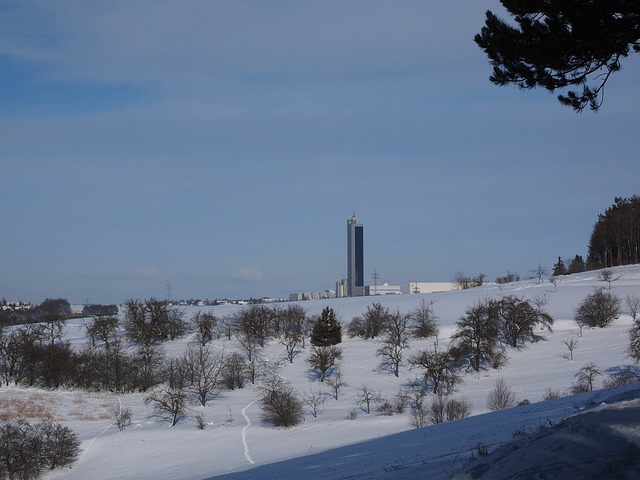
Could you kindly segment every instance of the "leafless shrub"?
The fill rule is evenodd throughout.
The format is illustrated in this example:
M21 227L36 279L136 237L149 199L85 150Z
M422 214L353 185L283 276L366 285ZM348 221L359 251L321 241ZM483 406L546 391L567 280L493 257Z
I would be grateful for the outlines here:
M640 362L640 321L636 320L633 324L630 330L628 331L629 343L627 350L627 355L635 361L636 363Z
M500 369L502 367L507 365L509 358L505 350L494 350L488 357L492 368L496 370Z
M471 414L472 406L468 399L463 397L459 399L449 398L439 395L433 398L429 413L429 418L434 424L466 418Z
M391 416L394 414L395 410L394 406L389 400L385 399L381 399L377 405L376 406L376 411L381 414L385 416Z
M207 427L206 426L205 416L203 412L199 412L195 414L196 424L198 430L203 430Z
M395 405L395 409L397 413L402 414L405 410L409 402L410 397L407 391L401 388L394 397Z
M640 371L630 366L620 369L620 370L614 373L610 374L607 378L603 380L603 388L611 388L638 382L640 381Z
M449 399L446 403L445 408L445 415L447 421L451 421L461 419L468 417L471 413L472 405L468 399L463 397L458 399L454 398Z
M543 395L543 399L546 401L547 400L552 400L560 398L562 396L560 393L549 388L548 387Z
M118 427L119 431L123 431L131 425L132 416L132 412L130 408L123 408L119 403L113 407L113 417L117 427Z
M620 315L620 299L616 295L601 288L596 288L594 292L586 297L583 301L577 308L575 312L575 320L580 324L593 328L598 327L602 328L607 326Z
M276 378L271 381L266 383L263 388L264 393L261 404L263 420L273 424L275 426L289 428L298 424L304 419L302 402L289 383Z
M494 388L489 394L487 400L487 406L490 410L495 411L510 408L515 406L515 394L503 379L501 378L496 380Z
M73 431L67 427L46 421L35 424L31 424L23 419L0 422L0 478L16 479L34 479L39 477L43 471L56 469L72 464L78 456L80 443Z
M520 280L520 278L519 274L508 271L507 270L507 274L505 276L497 277L496 279L496 283L500 286L510 283L515 282Z
M429 416L429 412L424 402L424 397L419 397L415 399L415 401L411 402L410 409L410 417L409 424L416 428L422 428L428 424Z

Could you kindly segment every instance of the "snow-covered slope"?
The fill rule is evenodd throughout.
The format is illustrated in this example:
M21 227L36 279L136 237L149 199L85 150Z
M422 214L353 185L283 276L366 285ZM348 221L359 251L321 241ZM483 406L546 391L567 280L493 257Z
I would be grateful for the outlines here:
M363 383L389 400L420 371L403 367L399 378L379 369L378 341L344 338L341 371L349 385L340 391L339 401L329 397L329 388L310 377L305 362L307 351L301 351L292 365L285 364L279 373L290 381L298 393L322 392L328 397L317 418L309 414L301 425L288 429L276 429L260 420L260 390L253 386L225 393L204 408L193 406L193 413L172 429L153 415L142 394L115 396L104 393L29 390L13 387L0 389L0 399L27 397L48 404L54 417L73 428L82 440L82 454L72 468L48 473L48 479L204 479L228 474L228 478L258 479L329 478L445 478L468 471L475 479L485 471L486 478L513 478L515 467L561 471L563 462L577 452L585 439L619 436L616 445L638 449L638 385L546 401L542 400L546 389L567 393L578 369L593 361L606 376L622 368L636 368L626 356L627 332L632 322L623 303L623 314L607 329L585 330L571 361L566 358L567 350L563 341L580 333L573 319L574 308L596 287L608 287L594 271L560 278L557 285L529 280L502 286L488 285L475 289L434 294L352 298L300 303L311 315L329 304L345 325L374 302L408 313L424 299L435 301L434 307L441 329L439 342L446 342L466 308L479 299L514 294L526 298L546 298L545 310L555 318L554 332L539 331L544 340L516 350L508 349L509 363L500 369L466 373L454 396L467 398L473 405L473 418L413 430L407 413L386 416L375 413L368 415L357 405L357 390ZM528 399L532 404L490 414L485 401L497 378L503 378L516 393L517 401ZM612 291L621 297L640 292L640 265L614 269L619 279L612 284ZM132 408L133 425L122 433L112 424L111 411L119 405ZM67 335L76 345L86 341L80 321L68 323ZM274 340L263 352L271 360L284 358L284 347ZM167 355L180 353L191 338L165 344ZM540 458L550 445L555 450L566 449L566 455ZM537 460L510 460L520 452L536 452ZM194 413L203 413L207 426L204 430L197 430ZM432 344L431 340L410 342L413 353ZM210 309L220 317L238 307L227 306ZM489 453L468 466L463 462L486 449ZM215 341L216 348L235 349L234 342ZM577 423L562 419L589 410ZM516 440L515 444L502 451L501 445Z
M637 478L640 473L640 383L629 386L563 398L422 428L311 455L218 477L222 480L331 479L384 479L395 480L469 478L505 479L528 478L604 479L623 472L629 475L616 478Z

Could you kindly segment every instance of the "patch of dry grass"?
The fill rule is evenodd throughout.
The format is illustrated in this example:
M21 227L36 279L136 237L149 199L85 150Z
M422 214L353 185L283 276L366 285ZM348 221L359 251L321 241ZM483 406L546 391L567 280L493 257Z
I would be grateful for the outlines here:
M0 392L0 421L20 418L36 420L53 420L60 421L66 419L70 419L82 421L104 421L112 418L112 411L113 399L107 394L95 394L80 392L48 391L31 391L26 389Z
M46 420L54 420L54 415L50 407L39 399L36 395L28 394L17 398L0 399L0 420L9 420L19 418Z

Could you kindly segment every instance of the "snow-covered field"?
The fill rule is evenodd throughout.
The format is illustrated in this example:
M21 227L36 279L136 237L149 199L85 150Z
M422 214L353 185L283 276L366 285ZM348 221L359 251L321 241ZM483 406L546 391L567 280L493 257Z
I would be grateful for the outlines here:
M574 309L596 287L608 287L594 271L560 278L557 284L527 280L502 286L488 285L474 289L433 294L356 298L300 302L310 315L330 305L345 325L374 302L405 313L417 307L423 299L432 300L441 330L439 342L446 342L457 321L476 300L513 294L530 299L547 297L544 309L555 319L553 332L540 331L543 340L509 352L509 363L500 369L466 373L453 396L466 398L474 405L472 418L416 429L409 426L409 412L387 416L376 413L367 415L357 403L357 389L364 384L389 399L421 371L403 367L399 378L379 369L378 340L351 339L343 334L341 371L348 385L340 391L339 401L331 398L329 388L310 377L305 360L308 352L302 350L291 365L284 361L281 373L299 393L322 392L328 397L316 419L308 412L303 423L290 429L275 428L260 421L260 390L252 386L224 393L206 407L193 406L192 414L173 427L153 416L150 406L144 406L144 394L117 396L102 392L52 391L1 387L0 400L16 398L45 405L55 419L73 428L82 440L82 453L72 468L48 473L46 479L203 479L221 476L230 479L445 478L469 475L473 478L556 478L640 478L640 383L543 402L546 389L567 394L579 368L595 362L604 375L597 380L598 389L606 376L623 368L637 368L625 353L632 320L623 301L623 314L606 329L585 329L570 362L564 340L578 336L579 330L573 319ZM517 401L528 399L532 404L490 414L486 405L487 395L500 377L516 392ZM640 265L613 269L619 279L612 284L612 291L622 298L630 294L640 295ZM121 433L113 423L112 409L119 405L133 410L133 425ZM68 322L66 335L77 345L86 341L81 320ZM263 352L269 359L284 359L284 347L275 340ZM192 337L165 344L167 355L180 354ZM205 307L220 317L240 307ZM428 347L432 340L411 341L411 352ZM203 431L196 428L195 413L203 413L207 426ZM228 351L238 347L233 342L215 341L215 345Z

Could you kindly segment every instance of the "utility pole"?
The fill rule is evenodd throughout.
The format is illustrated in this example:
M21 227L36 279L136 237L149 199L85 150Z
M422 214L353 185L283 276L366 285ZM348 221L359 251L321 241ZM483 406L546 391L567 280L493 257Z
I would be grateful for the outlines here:
M377 274L377 270L374 270L374 275L373 273L372 278L374 281L374 295L376 295L378 294L377 289L377 283L379 278L379 274Z
M170 281L167 281L166 286L166 300L168 304L170 301L171 291L172 287Z

